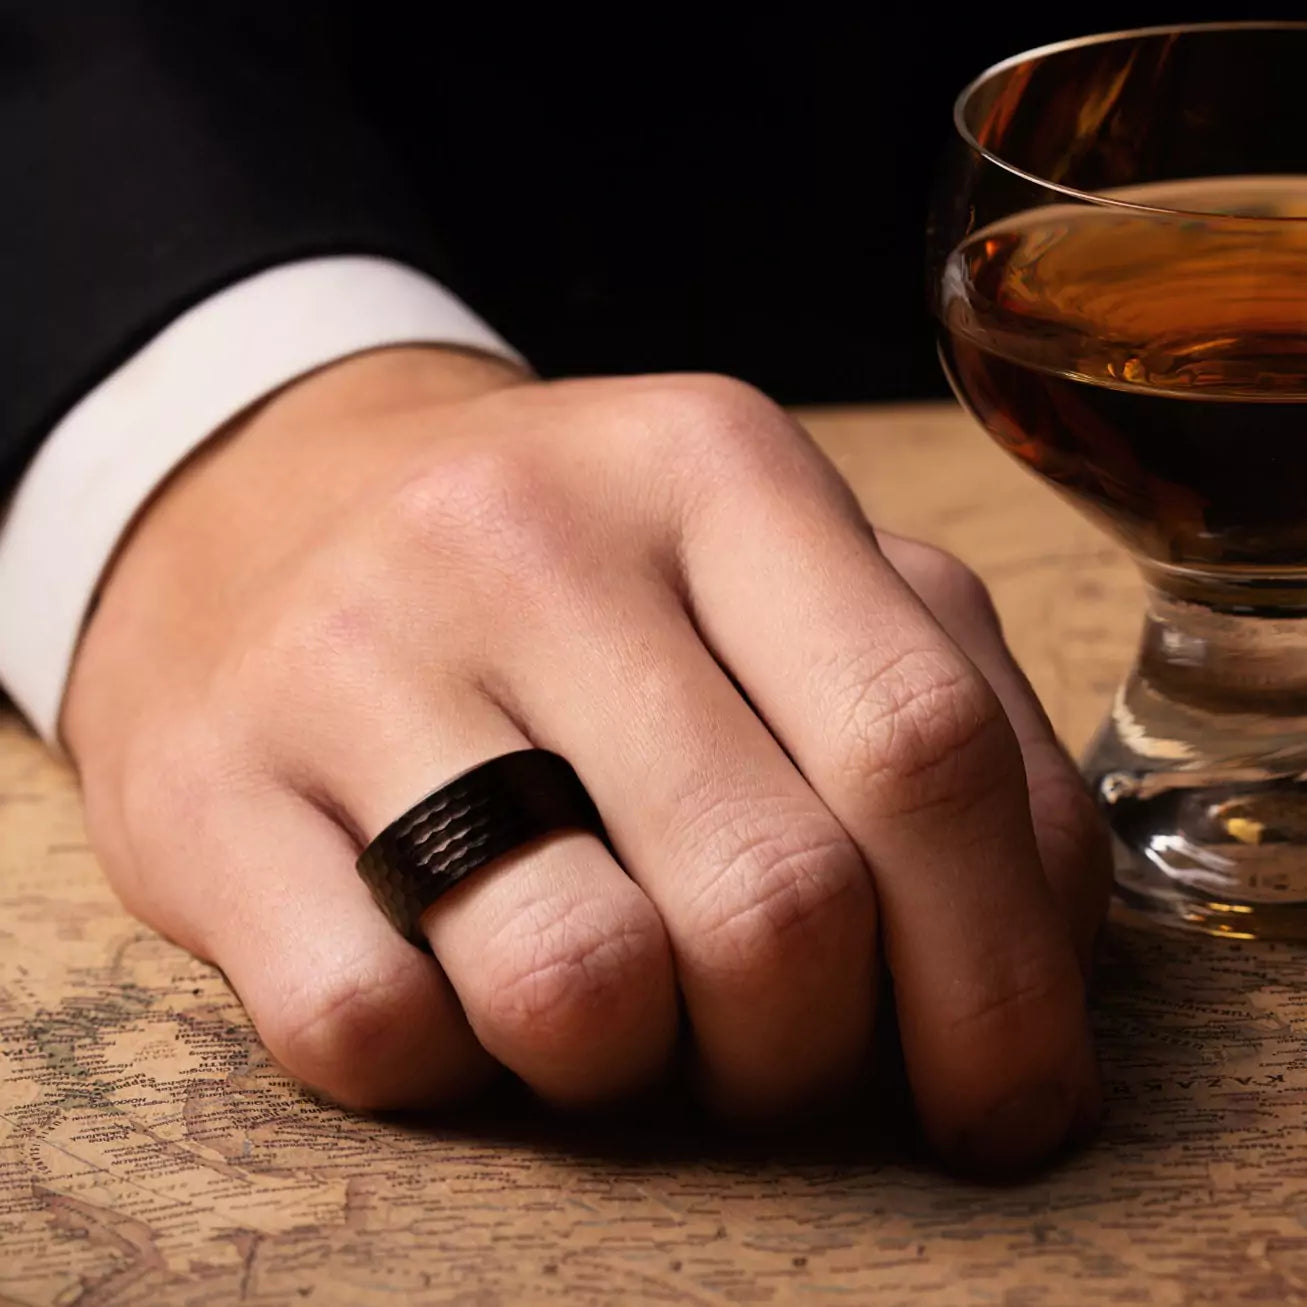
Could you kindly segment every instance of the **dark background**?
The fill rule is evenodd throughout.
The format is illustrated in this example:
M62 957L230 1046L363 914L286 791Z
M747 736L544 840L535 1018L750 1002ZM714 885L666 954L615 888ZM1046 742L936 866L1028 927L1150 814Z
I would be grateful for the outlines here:
M677 369L717 369L750 379L784 402L868 400L943 393L923 301L923 229L931 186L959 88L993 61L1049 40L1153 22L1287 16L1236 4L1050 6L1040 10L988 5L794 3L767 9L614 7L584 15L561 6L464 8L394 3L0 0L0 150L12 187L0 212L0 281L9 293L0 317L0 493L52 422L90 386L190 304L240 276L291 258L339 251L389 254L434 272L492 322L547 375Z

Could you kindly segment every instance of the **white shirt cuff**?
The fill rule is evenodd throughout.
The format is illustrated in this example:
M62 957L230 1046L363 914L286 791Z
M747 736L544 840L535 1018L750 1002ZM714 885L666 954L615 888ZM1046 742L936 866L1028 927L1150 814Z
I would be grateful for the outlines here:
M505 342L441 285L411 268L378 257L317 258L281 266L234 284L184 313L77 404L50 433L22 478L0 521L0 682L46 740L55 743L64 688L87 610L119 539L154 489L204 440L253 403L316 368L371 348L416 343L460 345L521 361Z

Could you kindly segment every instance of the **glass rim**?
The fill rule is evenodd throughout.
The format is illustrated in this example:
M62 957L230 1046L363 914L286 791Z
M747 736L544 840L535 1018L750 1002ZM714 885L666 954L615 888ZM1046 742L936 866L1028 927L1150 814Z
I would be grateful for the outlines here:
M1044 178L1005 159L980 143L965 121L964 111L974 94L995 76L1009 69L1068 50L1126 40L1160 36L1233 31L1297 31L1307 33L1307 20L1245 20L1164 24L1092 34L1048 43L1010 56L988 67L966 84L953 101L953 125L964 144L987 162L1015 177L1039 188L1083 204L1153 215L1212 218L1223 222L1288 223L1307 223L1307 215L1262 215L1213 213L1209 210L1196 210L1143 204L1073 187Z

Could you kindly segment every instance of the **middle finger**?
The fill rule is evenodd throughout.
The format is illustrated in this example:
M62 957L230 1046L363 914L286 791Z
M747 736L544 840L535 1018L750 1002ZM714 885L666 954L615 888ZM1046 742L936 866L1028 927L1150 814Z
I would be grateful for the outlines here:
M704 1094L727 1115L761 1119L845 1090L865 1061L871 1042L876 971L876 909L869 875L853 843L701 643L673 591L652 582L608 594L554 641L535 633L512 675L515 713L535 739L569 757L595 799L622 863L655 904L666 926L695 1041Z

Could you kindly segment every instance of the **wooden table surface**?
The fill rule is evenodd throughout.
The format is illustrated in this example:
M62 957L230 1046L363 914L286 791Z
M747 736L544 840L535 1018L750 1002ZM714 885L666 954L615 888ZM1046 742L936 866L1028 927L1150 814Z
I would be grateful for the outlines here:
M11 718L0 717L0 1303L42 1305L402 1304L923 1303L1058 1307L1074 1304L1307 1303L1307 953L1287 948L1109 930L1095 990L1109 1111L1100 1141L1053 1172L1019 1188L989 1189L946 1179L903 1143L893 1113L881 1111L806 1140L750 1145L722 1140L700 1120L675 1118L636 1130L566 1126L510 1102L476 1118L376 1120L350 1115L305 1095L269 1062L220 976L127 917L102 883L84 838L73 781ZM928 407L808 414L808 422L861 493L875 521L951 547L990 581L1013 644L1071 746L1083 746L1134 646L1139 588L1119 552L987 443L953 408Z

